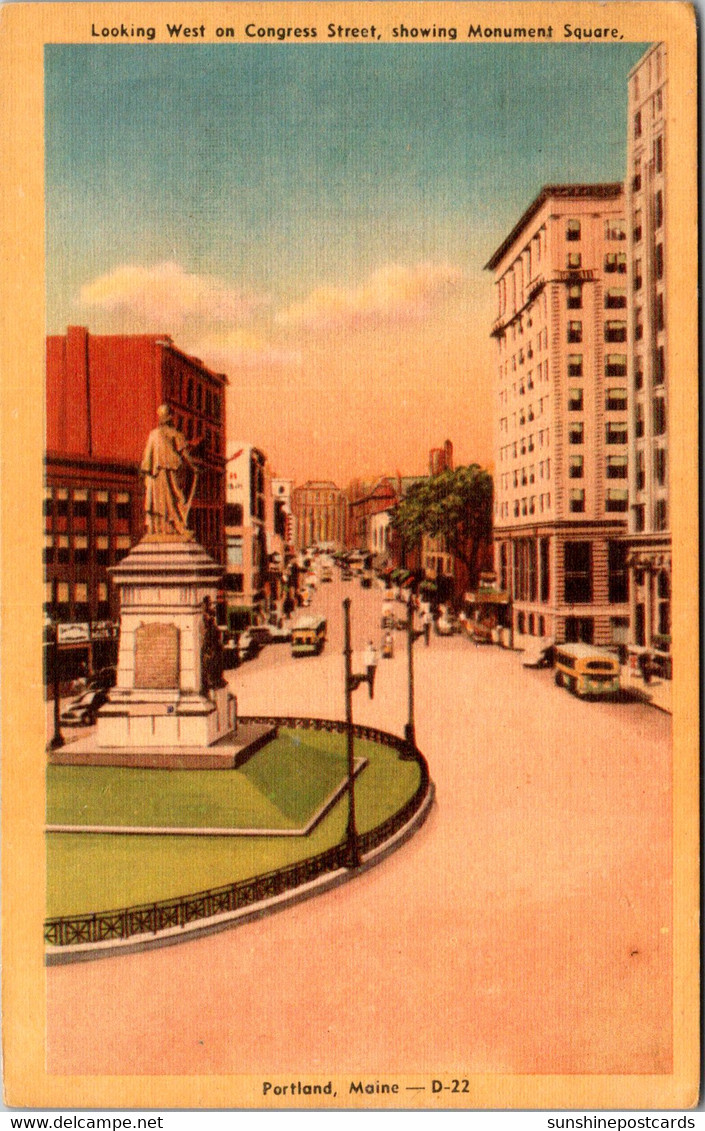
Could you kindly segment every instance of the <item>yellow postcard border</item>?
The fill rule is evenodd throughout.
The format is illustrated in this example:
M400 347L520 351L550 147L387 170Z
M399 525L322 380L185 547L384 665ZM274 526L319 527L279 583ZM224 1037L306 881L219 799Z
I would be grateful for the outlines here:
M243 4L6 4L0 11L0 104L3 108L0 164L4 206L0 271L1 463L2 854L3 1030L6 1103L22 1107L261 1108L261 1077L59 1077L46 1074L44 1059L45 991L42 940L44 862L42 829L44 744L41 656L43 583L41 573L44 403L43 45L52 42L90 42L90 21L131 20L163 26L167 19L214 27L233 23ZM673 519L673 632L676 678L673 686L674 770L673 776L675 957L673 1074L665 1076L473 1076L470 1095L458 1096L458 1108L563 1108L682 1109L697 1103L699 1066L698 857L699 644L697 271L696 44L694 8L679 2L552 3L363 3L279 3L248 3L253 19L280 19L283 7L300 23L375 23L382 29L423 10L423 19L497 23L546 23L611 24L618 27L625 40L668 43L671 153L679 155L669 186L669 302L676 379L671 384ZM400 1107L397 1097L375 1097L374 1103L354 1097L345 1106ZM323 1106L303 1096L295 1106ZM417 1077L396 1077L406 1085Z

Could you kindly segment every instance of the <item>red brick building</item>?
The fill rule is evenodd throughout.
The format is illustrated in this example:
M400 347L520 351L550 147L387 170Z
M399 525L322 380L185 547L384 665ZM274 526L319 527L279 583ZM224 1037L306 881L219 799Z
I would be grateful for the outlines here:
M379 549L374 543L372 519L376 516L392 510L399 502L401 495L401 487L398 481L387 476L377 481L369 492L362 496L349 502L348 507L348 517L347 545L353 548L365 550L376 554Z
M45 547L47 612L64 624L83 625L73 636L108 634L108 623L117 620L117 603L107 568L117 563L144 532L144 494L139 469L148 432L156 425L156 408L164 402L171 406L175 424L189 440L199 476L189 522L198 540L217 561L225 562L224 516L225 498L225 375L214 373L175 347L169 337L156 335L91 335L85 327L69 327L65 335L47 337ZM81 641L84 653L91 659L91 644Z

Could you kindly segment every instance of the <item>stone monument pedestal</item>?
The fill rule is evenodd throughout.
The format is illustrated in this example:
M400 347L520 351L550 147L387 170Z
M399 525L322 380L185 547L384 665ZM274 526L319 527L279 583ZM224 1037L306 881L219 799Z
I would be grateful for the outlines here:
M208 688L204 657L205 626L204 598L214 607L222 568L194 541L170 535L146 535L111 572L120 591L121 607L117 680L97 718L96 748L209 747L236 729L235 703L226 686Z

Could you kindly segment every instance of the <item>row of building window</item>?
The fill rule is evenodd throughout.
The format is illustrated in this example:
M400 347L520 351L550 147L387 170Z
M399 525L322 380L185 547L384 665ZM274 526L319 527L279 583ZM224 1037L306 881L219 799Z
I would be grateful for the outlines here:
M549 510L551 506L551 498L550 493L543 493L538 496L529 496L514 500L512 507L514 517L520 517L529 516ZM609 488L606 493L604 499L606 512L617 513L625 513L628 509L628 492L626 488ZM584 488L570 488L568 495L568 508L570 513L584 513L586 504L586 493ZM510 517L510 502L498 503L497 511L500 517Z
M522 396L534 389L536 384L547 383L549 378L548 360L538 366L535 371L531 370L525 375L520 375L519 380L512 383L512 392L514 396ZM500 401L507 401L508 393L509 389L500 389ZM500 367L499 375L501 381L503 374L503 367Z
M608 387L605 392L605 410L624 412L627 408L628 400L626 387ZM527 410L512 414L512 425L515 430L518 422L519 427L523 427L544 414L544 400L548 402L548 398L539 398L535 412L533 405L529 405ZM567 407L569 411L584 411L584 391L582 387L568 388ZM509 432L509 417L501 417L499 421L499 432ZM572 375L582 376L582 369L580 373ZM625 358L624 369L626 373L626 360Z
M655 447L652 451L652 466L654 483L658 486L665 486L667 478L667 450L662 447ZM645 455L644 448L639 448L636 454L636 467L635 482L636 488L639 492L645 488L646 475L645 468Z
M612 218L605 219L604 236L606 241L623 240L626 238L626 234L624 222L620 219ZM571 241L577 241L581 239L581 223L580 219L571 218L566 221L565 234L566 240Z
M664 172L664 135L660 134L653 139L651 151L651 159L653 163L653 170L656 175ZM642 163L645 155L643 151L635 154L634 166L633 191L638 193L641 189ZM641 137L641 111L637 111L634 118L635 132L635 139ZM639 127L639 134L636 133L637 123Z
M93 601L90 600L90 588L88 582L82 581L69 582L65 581L45 582L44 612L54 620L64 623L72 621L87 622L91 620L107 620L110 614L108 592L107 582L98 582L93 593Z
M657 532L664 532L668 530L668 504L666 498L659 498L654 500L652 508L652 522L651 529ZM645 532L646 509L645 504L638 503L633 505L632 509L634 517L634 528L637 533Z
M660 82L662 69L661 53L657 50L652 57L647 60L647 74L648 84L647 89L651 89L653 78ZM663 113L663 89L659 88L650 99L652 118L656 118ZM639 101L639 93L640 89L639 78L639 74L635 74L632 80L633 94L635 101ZM654 65L652 69L652 58ZM645 108L642 106L642 113Z
M549 480L551 476L551 460L547 459L538 463L538 476L536 470L536 465L531 465L514 471L511 475L511 482L515 490L521 486L533 484L537 478ZM609 455L606 460L605 469L606 477L610 479L627 479L627 455ZM568 469L569 478L577 479L584 478L584 456L579 454L569 456ZM665 483L665 449L657 448L658 458L654 457L654 466L658 465L657 482ZM504 473L501 478L502 489L507 492L510 488L510 473Z
M173 373L167 375L165 381L165 394L168 399L206 416L220 424L222 409L222 396L200 381L191 377L187 378Z
M627 338L627 325L626 321L611 320L604 323L604 340L607 342L626 342ZM574 320L569 320L567 324L567 341L570 343L580 343L583 339L583 326L582 321Z
M518 458L519 454L524 455L535 450L534 433L500 449L500 461ZM627 443L628 437L628 427L626 421L608 421L605 426L605 442L610 445L622 445ZM585 435L585 426L583 421L573 421L568 422L567 436L569 444L579 445L584 443ZM665 412L665 404L660 404L654 413L655 429L655 435L664 434L666 421ZM539 446L543 448L544 442L549 445L549 429L538 432Z
M222 455L224 450L224 438L221 431L203 426L201 422L190 417L186 418L179 414L175 414L175 427L183 433L196 450L195 455L204 455L209 452L213 455Z
M627 389L622 387L609 387L605 393L605 410L625 412L627 408ZM568 388L567 407L569 411L584 411L584 391L582 387Z
M70 513L74 519L88 519L92 507L94 518L109 520L112 512L116 520L129 522L132 514L132 500L129 492L119 491L59 488L46 488L44 496L44 517L68 517Z
M608 288L604 294L604 305L606 309L615 309L626 308L627 304L627 293L625 288ZM567 289L567 309L582 309L583 303L583 284L570 284Z
M509 491L509 483L513 484L515 491L520 486L531 486L536 480L535 464L512 473L510 482L509 473L501 476L502 490ZM653 453L653 471L654 483L658 486L664 486L667 481L668 463L668 456L666 448L654 448ZM608 480L627 480L627 456L608 456L604 470ZM568 477L572 480L582 480L585 470L585 461L583 456L568 456ZM637 451L637 457L635 481L637 491L643 491L646 480L644 464L644 449ZM551 474L551 460L540 460L538 478L550 480ZM622 498L621 494L608 494L608 498L612 500ZM627 509L619 507L608 507L608 510ZM504 510L500 511L504 515Z
M44 541L44 560L46 564L69 565L72 561L74 565L88 564L91 559L99 566L107 566L115 563L125 556L131 546L130 536L118 536L111 540L106 536L99 535L90 540L87 535L75 534L70 535L46 533Z
M500 548L500 587L509 592L514 600L548 603L550 599L551 583L549 538L518 538L512 543L513 557L513 568L510 575L508 546L503 543ZM563 568L563 599L566 604L590 604L593 596L593 545L588 541L568 541L562 546ZM628 588L627 545L620 541L609 541L607 549L608 583L608 599L610 603L626 603L629 595Z
M660 386L664 384L666 376L665 353L665 347L661 345L657 347L653 357L652 382L654 386ZM644 363L641 355L635 355L634 364L635 362L634 384L637 391L642 390L644 383Z
M627 274L627 252L606 252L604 258L604 270L606 274ZM574 251L566 252L566 267L569 272L583 269L582 253ZM581 304L581 283L570 284L569 291L568 308L578 308ZM661 192L656 193L655 206L656 228L660 227L663 221L663 197ZM518 319L507 328L511 331L512 341L516 341L517 335L524 332L522 319ZM537 349L541 349L543 343L547 348L547 331L542 331L537 340ZM501 318L506 308L500 285L500 309L497 317ZM619 293L614 303L605 302L607 307L626 305L618 301ZM623 234L616 238L625 239L623 224L619 229ZM508 343L508 339L500 339L500 350L504 341ZM516 302L515 307L522 306L522 302ZM541 297L545 299L545 294Z
M664 219L664 202L663 191L659 189L655 193L653 199L653 227L656 231L662 227ZM643 234L643 215L641 206L634 209L632 224L632 230L633 240L635 244L641 242Z
M518 458L519 454L524 455L534 451L536 447L534 440L534 433L500 449L500 461ZM550 429L546 429L538 431L538 446L543 447L544 443L549 446Z
M504 373L508 376L510 359L512 364L512 369L515 370L519 367L530 361L534 358L535 353L548 349L548 332L541 330L534 341L528 343L526 348L522 347L509 359L504 363ZM500 377L502 373L502 363L500 363Z
M622 445L627 443L628 435L628 429L626 421L609 421L605 427L605 442L610 445ZM568 426L568 442L573 445L579 445L584 443L585 433L584 421L571 421Z
M665 400L664 396L654 396L651 403L652 413L652 427L651 431L654 436L660 436L665 435L667 428L667 416ZM636 439L642 438L645 433L645 408L643 400L636 403L635 424Z
M664 267L663 244L659 242L654 247L654 274L657 281L662 280L664 275ZM643 285L642 260L637 258L634 265L633 284L635 292L640 291Z

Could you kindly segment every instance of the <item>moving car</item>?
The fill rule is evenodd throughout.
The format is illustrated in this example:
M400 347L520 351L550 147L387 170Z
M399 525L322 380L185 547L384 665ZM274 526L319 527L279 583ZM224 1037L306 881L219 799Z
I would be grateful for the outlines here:
M327 620L323 617L310 615L299 618L292 628L292 656L313 655L320 655L325 644L327 632Z

